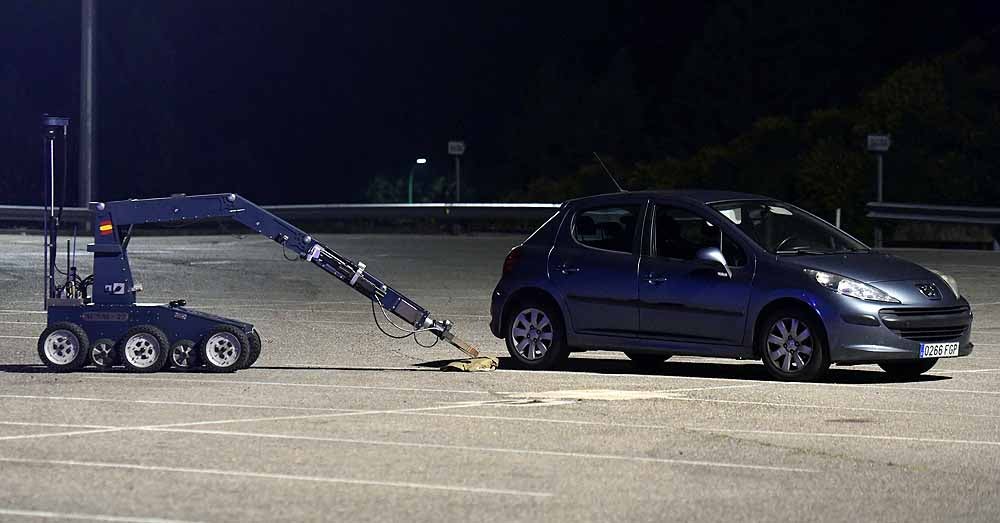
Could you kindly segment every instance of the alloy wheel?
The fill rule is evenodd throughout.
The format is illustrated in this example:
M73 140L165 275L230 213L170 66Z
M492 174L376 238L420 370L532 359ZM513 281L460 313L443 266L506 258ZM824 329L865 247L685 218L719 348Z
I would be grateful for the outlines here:
M786 317L777 321L771 326L767 339L767 356L775 367L787 373L793 373L801 371L808 365L813 356L814 346L813 336L806 324L799 319Z
M551 347L553 340L553 326L551 320L542 310L535 308L528 308L520 312L511 323L510 334L516 351L527 361L533 361L542 359Z

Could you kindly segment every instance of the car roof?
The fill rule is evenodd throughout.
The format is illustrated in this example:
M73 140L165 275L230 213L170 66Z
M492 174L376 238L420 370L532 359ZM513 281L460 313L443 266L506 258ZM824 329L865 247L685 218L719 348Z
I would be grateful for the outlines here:
M595 195L569 200L566 204L589 203L598 203L603 200L615 200L619 198L649 197L657 197L684 200L705 204L727 201L744 200L774 200L771 198L754 194L731 191L717 190L650 190L648 191L628 191Z

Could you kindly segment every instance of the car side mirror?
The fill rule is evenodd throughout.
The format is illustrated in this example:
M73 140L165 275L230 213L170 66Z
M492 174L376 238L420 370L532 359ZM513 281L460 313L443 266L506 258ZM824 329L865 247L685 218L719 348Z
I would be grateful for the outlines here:
M696 259L702 261L707 262L713 265L720 265L723 272L718 272L719 276L725 276L732 279L732 272L728 266L727 261L719 248L715 247L707 247L697 250L695 257Z

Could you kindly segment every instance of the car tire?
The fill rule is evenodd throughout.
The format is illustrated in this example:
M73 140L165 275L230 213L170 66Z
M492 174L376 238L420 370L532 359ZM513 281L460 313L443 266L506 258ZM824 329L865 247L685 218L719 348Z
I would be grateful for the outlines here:
M936 358L930 359L895 361L883 362L878 364L884 371L894 378L903 379L916 378L933 368L939 359Z
M668 354L653 354L647 353L625 352L625 355L631 360L631 364L636 368L642 370L654 370L658 368L667 360L672 356Z
M793 308L782 308L774 311L764 318L756 335L755 344L767 371L772 377L784 381L813 381L824 375L830 364L824 332L814 317L801 309Z
M504 328L506 346L516 366L524 369L537 370L551 369L562 363L570 354L566 345L564 325L560 313L550 305L539 300L525 300L512 307Z

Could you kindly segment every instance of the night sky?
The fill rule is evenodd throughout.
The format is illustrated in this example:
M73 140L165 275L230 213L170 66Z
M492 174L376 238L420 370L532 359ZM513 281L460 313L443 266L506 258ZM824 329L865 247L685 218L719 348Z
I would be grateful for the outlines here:
M632 62L631 77L643 100L670 100L675 74L720 2L578 2L190 1L99 0L99 96L98 199L157 196L178 192L236 191L263 203L360 201L372 176L403 177L418 156L428 157L433 174L446 175L452 170L445 143L455 137L468 142L462 186L482 199L501 199L511 184L524 183L512 154L521 121L532 126L530 98L538 96L539 71L551 62L576 64L583 77L602 74L625 48ZM37 203L39 167L37 117L44 112L79 118L79 2L71 0L0 0L0 178L0 203ZM891 41L893 30L906 37L892 48L872 49L861 70L877 70L884 52L903 62L909 52L934 52L960 43L963 36L988 26L989 2L974 2L960 9L943 10L939 21L932 8L919 11L920 20L908 20L901 6L872 8L872 19L861 23L867 31L888 30L880 42ZM641 126L650 133L668 134L669 103L647 103ZM845 80L843 93L830 92L831 101L853 97L865 83ZM640 157L656 144L642 143L643 150L617 151L619 157ZM667 139L661 143L667 153L693 145ZM864 3L847 2L864 14Z

